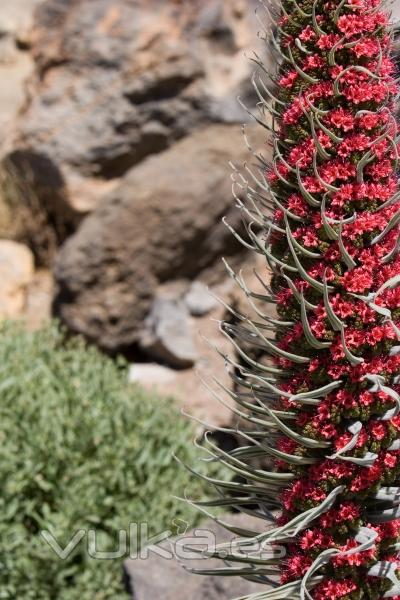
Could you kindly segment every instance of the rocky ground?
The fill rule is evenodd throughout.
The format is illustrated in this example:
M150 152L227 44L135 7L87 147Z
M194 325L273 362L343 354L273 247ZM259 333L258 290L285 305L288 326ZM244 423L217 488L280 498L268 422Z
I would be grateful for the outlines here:
M128 559L125 563L125 578L127 589L132 595L133 600L148 600L161 597L165 600L205 600L229 600L253 594L265 593L269 588L264 585L252 582L236 577L222 577L214 575L198 576L183 570L182 563L188 568L211 569L221 568L221 562L215 559L207 560L198 560L194 554L189 552L185 546L203 547L206 542L212 547L217 543L228 543L238 537L229 533L221 526L212 521L206 521L199 529L183 533L177 538L161 543L150 549L148 557L145 561L139 557ZM244 514L228 515L224 518L231 526L244 530L259 531L263 523L258 519ZM171 549L175 554L180 560L171 557Z

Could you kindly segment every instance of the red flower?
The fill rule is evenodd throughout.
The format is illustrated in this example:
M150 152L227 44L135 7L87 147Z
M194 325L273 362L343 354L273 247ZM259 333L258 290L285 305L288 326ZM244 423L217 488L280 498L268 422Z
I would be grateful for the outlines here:
M370 430L373 437L379 441L383 440L387 434L386 427L383 423L384 422L373 422L370 427Z
M338 150L338 154L341 156L346 157L350 154L355 151L362 151L369 147L370 139L364 134L360 133L349 136L339 145Z
M317 45L319 49L324 50L331 50L336 43L340 41L341 37L339 34L325 34L327 35L322 35L317 42Z
M346 291L356 293L363 293L372 287L373 279L371 271L363 267L360 267L346 273L342 280L342 284Z
M397 464L398 460L397 456L392 455L394 454L386 453L385 457L384 458L384 465L389 468L394 468Z
M316 34L313 28L309 25L308 25L298 36L301 41L306 42L313 40L316 36Z
M355 119L352 113L340 107L341 108L331 111L327 119L331 124L338 128L342 129L346 132L354 129Z
M284 87L289 88L291 88L298 77L298 75L296 71L291 71L288 73L279 80L279 84Z
M340 581L329 579L323 582L316 587L313 594L315 600L336 600L345 596L356 590L357 590L357 585L350 579L343 579Z
M358 58L362 56L371 57L375 56L379 53L380 45L378 40L374 38L364 38L357 43L352 49L352 51Z

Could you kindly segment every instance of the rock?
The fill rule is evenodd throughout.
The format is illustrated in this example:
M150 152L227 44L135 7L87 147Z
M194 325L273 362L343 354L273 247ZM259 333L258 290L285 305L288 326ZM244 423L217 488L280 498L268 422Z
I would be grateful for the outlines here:
M34 10L35 10L41 1L42 0L2 0L0 19L0 36L11 35L18 41L32 26Z
M197 355L191 334L189 322L189 315L185 304L181 301L161 298L155 300L150 313L144 323L144 328L141 333L139 344L140 349L150 356L164 362L173 367L178 368L188 368L194 365Z
M172 300L183 299L188 292L190 288L191 282L187 279L173 279L161 284L157 287L156 297L166 299Z
M0 14L0 80L7 83L0 87L0 126L2 133L1 145L2 149L10 129L10 125L16 117L25 97L25 81L33 71L34 66L33 59L26 50L29 40L29 32L32 22L34 8L38 5L40 0L2 0Z
M198 317L206 315L214 309L218 304L215 298L210 293L207 287L202 282L194 281L189 291L184 298L184 301L191 315Z
M28 286L26 304L23 316L25 323L30 330L39 330L46 322L50 320L52 316L51 312L54 283L51 271L40 269L35 272L32 280Z
M54 190L61 184L57 174L52 169L50 161L42 158L36 164L37 170L32 169L32 164L21 153L14 161L10 160L4 161L0 168L0 233L5 232L6 236L25 244L34 251L36 262L39 266L51 267L54 256L63 240L76 228L77 220L70 208L60 194L57 204L57 211L53 210ZM40 182L34 177L38 170L47 176ZM26 180L21 180L18 176L18 169L24 170Z
M34 276L34 260L31 251L26 247L21 244L7 240L0 240L0 317L1 319L14 318L21 315L24 309L26 302L27 288Z
M243 249L221 222L222 216L227 215L231 225L240 227L240 213L233 208L228 161L233 157L240 165L248 155L237 126L211 125L182 140L163 153L149 158L126 175L118 187L105 198L97 209L85 219L76 233L63 245L55 266L55 275L59 290L55 302L55 311L71 329L84 335L109 351L123 350L138 342L143 322L150 310L159 285L172 280L195 279L200 273L204 279L218 278L224 271L219 257L224 256L233 262L243 259ZM257 149L264 143L264 133L249 127L249 137L254 139L254 144Z
M229 600L241 596L269 591L270 587L247 581L238 577L218 577L214 575L198 576L188 573L171 553L170 541L166 541L149 550L145 560L139 558L126 560L124 564L124 573L128 592L134 600L152 600L159 597L165 600ZM196 542L190 542L202 545L208 539L211 544L227 542L235 537L213 521L207 521L195 530ZM244 529L259 529L262 522L246 515L227 515L224 520ZM190 566L200 566L200 568L221 568L222 562L214 560L208 560L204 563L193 559L188 561ZM184 535L172 541L173 547L180 557L179 543L186 537L193 537L194 531Z
M224 397L226 404L219 403L216 399L202 383L202 380L210 382L213 375L230 390L232 387L232 382L224 367L224 359L216 352L215 346L225 355L231 353L232 347L226 337L220 334L217 323L208 316L192 319L192 334L197 351L196 369L173 370L162 365L152 364L136 364L132 366L132 383L139 383L147 389L163 396L173 397L177 404L185 413L194 417L207 425L195 424L199 437L203 434L205 429L212 430L219 427L231 427L234 417L229 407L234 402L226 393ZM217 320L221 320L224 316L225 308L220 305L213 311L213 317ZM229 296L228 285L224 283L224 293Z
M0 12L0 81L5 82L0 87L0 129L2 133L0 143L0 156L9 151L10 135L16 118L23 105L26 94L25 83L28 77L33 73L34 67L33 58L28 51L29 43L29 33L32 22L34 9L41 0L2 0ZM33 222L37 223L38 230L40 226L29 207L28 219L22 223L21 212L21 198L25 202L27 195L25 190L18 190L18 211L10 200L10 182L0 168L0 237L16 239L25 244L26 236L18 234L31 228Z
M259 27L253 13L259 0L194 0L189 3L179 0L76 0L46 0L38 6L32 37L32 52L36 66L35 75L30 79L27 98L14 132L7 158L15 167L17 179L24 181L29 174L35 193L49 212L49 220L57 230L59 221L65 222L65 201L77 219L94 209L128 171L151 154L162 152L197 128L214 122L241 123L249 118L236 101L238 95L254 105L250 78L254 65L243 57L245 52L255 48L256 33ZM69 216L68 228L77 226L73 216ZM47 190L49 174L52 180L51 196ZM60 219L54 218L59 208L63 214Z
M164 385L172 383L176 381L177 372L172 369L156 363L137 363L130 366L128 379L129 383L136 383L150 390L161 390Z

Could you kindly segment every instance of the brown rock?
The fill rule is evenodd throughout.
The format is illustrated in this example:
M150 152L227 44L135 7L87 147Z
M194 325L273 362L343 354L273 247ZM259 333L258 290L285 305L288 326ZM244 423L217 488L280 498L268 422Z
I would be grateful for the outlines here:
M193 279L200 273L212 272L216 276L215 264L220 264L220 256L243 256L243 249L221 222L221 216L228 214L229 223L239 226L240 212L232 208L231 191L228 162L234 153L238 163L245 161L247 152L237 126L207 126L164 153L150 158L127 175L116 190L109 194L95 211L85 219L77 233L64 244L56 264L55 274L59 287L59 293L55 303L58 313L71 329L81 332L104 348L115 352L138 342L143 320L147 315L159 284L170 280ZM257 129L256 145L262 145L265 135Z
M32 22L32 17L34 9L38 4L40 0L2 0L0 14L0 79L3 83L0 88L0 126L2 134L0 144L3 148L4 141L12 123L24 100L25 94L25 88L24 83L26 79L33 71L33 59L25 49L29 42L29 32Z
M39 269L35 273L33 278L27 289L27 297L26 304L23 316L27 327L32 330L39 330L45 323L51 319L51 311L53 294L54 282L51 271Z
M34 263L33 256L28 248L18 243L7 240L0 240L0 319L13 318L21 315L25 307L27 294L27 288L34 276Z

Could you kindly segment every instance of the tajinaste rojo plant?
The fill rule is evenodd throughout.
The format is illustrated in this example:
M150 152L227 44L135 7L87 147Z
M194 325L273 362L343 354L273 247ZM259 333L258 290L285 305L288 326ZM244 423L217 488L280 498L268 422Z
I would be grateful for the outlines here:
M273 276L261 294L249 290L242 277L228 270L248 298L256 318L232 311L237 323L221 323L221 331L230 338L241 359L239 365L225 356L236 391L225 390L236 401L235 413L250 426L238 431L246 445L226 453L207 440L208 451L241 478L229 483L208 477L220 497L195 505L240 507L245 512L273 522L253 532L226 526L244 538L202 553L225 560L220 575L238 575L273 586L251 597L255 600L306 599L320 600L400 598L399 562L400 538L400 249L397 127L394 114L398 88L393 59L394 29L380 0L285 0L277 6L266 6L271 24L267 38L277 55L277 72L272 74L257 58L262 74L254 79L262 111L273 115L269 123L257 118L270 131L274 151L270 165L258 156L258 171L234 176L248 200L237 202L245 217L248 239L244 245L265 256ZM265 553L266 545L284 547L284 558ZM266 315L262 303L276 303L277 317ZM257 468L253 460L271 457L273 467ZM272 359L256 361L250 350L256 349Z

